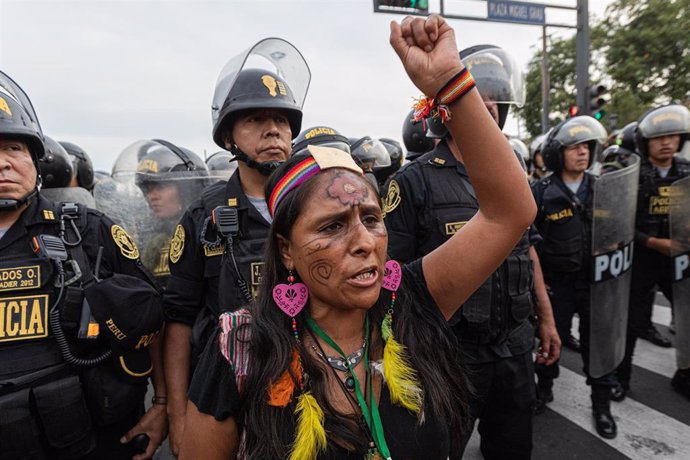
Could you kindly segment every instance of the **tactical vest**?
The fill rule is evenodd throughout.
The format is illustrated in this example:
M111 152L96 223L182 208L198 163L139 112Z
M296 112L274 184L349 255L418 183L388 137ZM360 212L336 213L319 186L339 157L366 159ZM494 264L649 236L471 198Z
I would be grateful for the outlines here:
M591 181L587 201L583 203L557 178L551 176L540 181L536 186L540 196L537 200L542 220L537 224L543 240L541 246L540 261L545 273L574 273L588 267L591 227L592 200ZM595 180L590 176L590 181Z
M68 249L69 259L63 263L65 274L65 287L61 290L54 284L58 273L51 259L35 255L30 246L33 237L42 234L59 235L62 214L66 207L57 203L53 208L42 210L54 221L27 225L27 234L4 249L0 259L0 382L0 458L81 458L96 447L95 427L109 425L132 413L143 400L147 385L125 385L114 377L110 366L105 364L90 368L67 366L60 351L55 329L49 319L51 308L59 308L59 323L72 352L86 359L101 356L110 348L103 337L80 341L77 336L81 318L84 295L77 279L78 271L92 269L76 260L84 258L82 246L90 251L98 244L96 230L87 227L86 206L72 206L70 214L74 226L68 222L66 236L72 244L81 237L81 242Z
M459 339L475 342L490 343L499 340L527 319L532 312L533 302L531 290L533 285L533 268L528 252L530 244L526 231L511 253L502 264L470 297L457 312L451 322L455 324L460 323ZM478 212L479 207L472 185L460 175L455 167L438 166L431 161L422 165L421 169L427 189L426 198L422 219L424 228L419 249L420 254L427 254L445 242L469 221Z
M674 158L673 166L665 178L658 177L655 168L649 161L643 162L640 169L640 183L638 195L637 221L636 225L638 230L652 237L663 238L669 238L669 202L670 198L669 187L678 180L690 175L690 164L682 159Z
M215 321L222 312L231 311L246 305L257 296L259 286L262 282L264 248L268 234L268 226L250 225L247 209L238 209L239 232L232 240L232 250L234 262L226 250L225 241L221 238L210 219L213 209L221 203L237 209L237 197L226 197L226 188L223 188L223 195L219 196L219 189L207 188L202 195L202 203L207 217L202 230L204 256L206 257L204 275L209 286L209 291L217 294L217 303L207 303L207 307L215 305L215 310L209 311Z

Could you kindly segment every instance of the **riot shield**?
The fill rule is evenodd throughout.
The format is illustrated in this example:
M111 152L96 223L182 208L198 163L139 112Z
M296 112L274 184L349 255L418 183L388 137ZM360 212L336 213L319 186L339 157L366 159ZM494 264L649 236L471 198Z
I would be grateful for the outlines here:
M679 367L685 367L690 365L690 176L674 182L670 188L670 204L669 211L670 233L672 241L673 269L673 303L676 329L675 344L678 359Z
M141 260L163 287L169 273L169 260L179 258L184 245L184 234L175 231L183 213L191 203L200 197L204 188L210 184L225 178L211 176L202 160L191 151L160 140L141 140L127 147L118 157L113 168L112 179L99 182L94 188L94 196L98 209L125 228L136 242ZM181 244L174 245L174 251L170 250L171 239L176 235Z
M594 184L591 250L593 264L590 297L590 312L589 375L594 378L601 377L613 371L624 358L632 261L639 169L639 158L635 157L627 167L604 174Z

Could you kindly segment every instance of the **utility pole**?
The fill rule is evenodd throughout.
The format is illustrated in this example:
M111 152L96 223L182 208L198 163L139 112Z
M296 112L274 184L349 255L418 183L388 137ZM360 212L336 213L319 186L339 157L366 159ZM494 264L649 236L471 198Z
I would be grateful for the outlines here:
M590 54L589 47L590 43L589 30L588 0L577 0L577 25L576 48L576 90L577 92L576 101L579 108L579 113L589 115L590 111L588 85L589 87L589 72Z
M542 128L542 133L546 133L549 128L549 117L550 109L549 102L550 84L548 60L547 37L547 27L545 24L542 28L542 107L542 118L541 122Z

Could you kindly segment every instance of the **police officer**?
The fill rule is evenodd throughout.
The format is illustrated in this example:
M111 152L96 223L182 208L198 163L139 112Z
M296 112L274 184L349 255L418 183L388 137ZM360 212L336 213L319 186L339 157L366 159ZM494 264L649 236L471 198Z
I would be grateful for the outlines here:
M471 401L472 424L478 418L482 453L486 459L513 458L530 458L532 447L532 418L534 399L534 373L532 353L534 329L530 320L534 307L532 288L536 288L539 304L538 311L542 344L538 357L540 361L552 362L559 356L560 348L544 284L534 286L532 245L538 235L526 231L512 253L502 265L462 307L450 322L461 345L461 356L477 394ZM443 132L444 126L438 123L429 134L443 137L434 150L403 166L389 182L384 203L385 222L389 232L389 256L403 262L409 262L429 253L446 241L478 211L476 196L462 161L462 155L452 137ZM519 75L519 67L501 48L485 45L467 49L460 53L463 62L477 82L477 87L496 123L503 128L510 104L522 102L522 81ZM461 441L465 446L472 430L468 429Z
M167 433L165 405L155 404L144 414L143 408L148 376L152 374L157 403L165 400L166 393L160 365L151 370L156 335L162 324L161 299L138 258L138 249L125 230L97 211L72 203L55 203L44 198L40 192L42 180L40 166L45 155L43 136L33 109L23 91L5 75L0 72L0 317L0 444L3 458L66 458L111 459L134 458L150 458ZM140 451L128 442L144 433L149 439L137 439Z
M133 154L138 160L134 177L135 184L142 192L151 211L150 215L137 216L138 224L132 227L138 230L137 235L142 247L142 261L155 277L160 287L164 289L170 272L169 265L170 242L176 225L189 205L200 196L201 192L209 183L209 174L205 164L194 152L161 139L155 139L135 142L121 153L120 158Z
M581 352L588 384L592 387L591 395L597 432L604 438L614 438L618 432L610 410L610 389L614 383L612 373L599 378L593 378L589 375L590 295L590 256L593 189L594 177L586 172L597 150L606 138L606 132L599 122L588 116L580 116L566 120L551 130L542 147L546 167L554 173L538 181L532 185L538 212L535 223L543 239L540 245L540 258L546 283L551 289L553 310L559 335L563 338L569 334L571 318L576 311L579 316ZM540 392L553 398L552 391L553 381L559 372L557 364L537 367Z
M73 143L65 141L59 141L59 143L65 150L71 158L75 172L75 175L70 184L71 187L81 187L87 190L91 191L95 184L94 170L92 162L88 154L79 146Z
M660 334L650 322L657 286L673 305L671 242L669 231L669 185L690 174L690 164L676 155L682 148L690 133L690 112L682 105L668 105L650 110L640 118L635 131L636 146L643 159L640 170L636 221L635 256L633 260L628 329L625 357L616 373L621 386L614 391L614 399L622 401L629 389L632 369L632 359L637 338L641 337L663 347L671 347L671 342Z
M406 116L403 122L402 131L402 137L407 153L405 160L412 161L425 153L430 151L434 148L436 144L435 140L427 137L427 122L426 118L416 123L413 119L415 110L411 110Z
M304 130L294 139L293 146L292 155L299 155L306 151L309 145L316 145L336 148L351 154L350 140L338 131L328 126L319 125Z
M540 134L530 144L529 150L530 154L530 164L531 168L530 181L533 182L538 180L548 174L548 172L545 166L541 150L544 141L546 137L546 134Z
M377 180L380 190L382 190L387 180L402 167L405 157L405 155L401 144L396 140L388 138L379 138L379 140L387 150L390 157L390 166L378 166L374 168L374 174Z
M380 141L369 136L365 136L360 138L350 138L351 154L355 161L362 169L367 180L379 191L379 187L377 179L374 173L376 168L389 167L391 164L391 158L385 146Z
M291 141L300 131L302 116L301 108L308 86L309 70L300 53L290 44L279 39L267 39L261 42L263 47L270 47L270 40L279 40L282 58L274 64L297 63L293 68L303 69L289 81L270 71L257 68L235 68L226 65L218 80L213 105L213 138L218 146L232 153L238 162L237 170L226 183L219 182L207 188L185 213L175 229L170 248L170 276L165 295L166 336L165 369L170 397L168 407L171 426L170 444L173 454L178 453L183 432L187 401L187 391L193 365L215 328L219 314L249 304L253 299L261 282L263 251L271 220L264 197L264 186L269 174L288 158L291 150ZM293 92L293 88L300 88L302 92Z

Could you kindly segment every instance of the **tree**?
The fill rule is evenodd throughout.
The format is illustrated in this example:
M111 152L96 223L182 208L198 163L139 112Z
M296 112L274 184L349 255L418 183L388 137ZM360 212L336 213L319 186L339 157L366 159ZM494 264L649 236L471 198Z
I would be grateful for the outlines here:
M575 103L576 64L575 37L564 39L554 39L548 45L548 52L550 87L549 91L550 107L549 121L552 125L557 123L566 117L569 107ZM526 103L516 114L524 121L527 130L532 137L541 133L542 91L542 53L540 49L529 62L526 80Z
M614 113L618 116L618 128L635 120L652 106L670 102L690 103L690 2L686 0L615 0L607 9L606 19L599 23L591 24L591 56L590 81L594 84L603 83L609 87L611 100L605 107L608 115L604 122ZM554 124L564 118L569 106L575 103L575 37L567 39L553 39L549 45L550 97L550 121ZM538 51L529 63L527 78L527 102L524 108L518 112L530 134L535 135L541 132L541 51Z
M690 4L687 0L617 0L607 8L608 17L603 23L605 35L602 45L607 58L608 72L620 89L634 93L643 104L649 105L673 101L685 101L690 94Z

